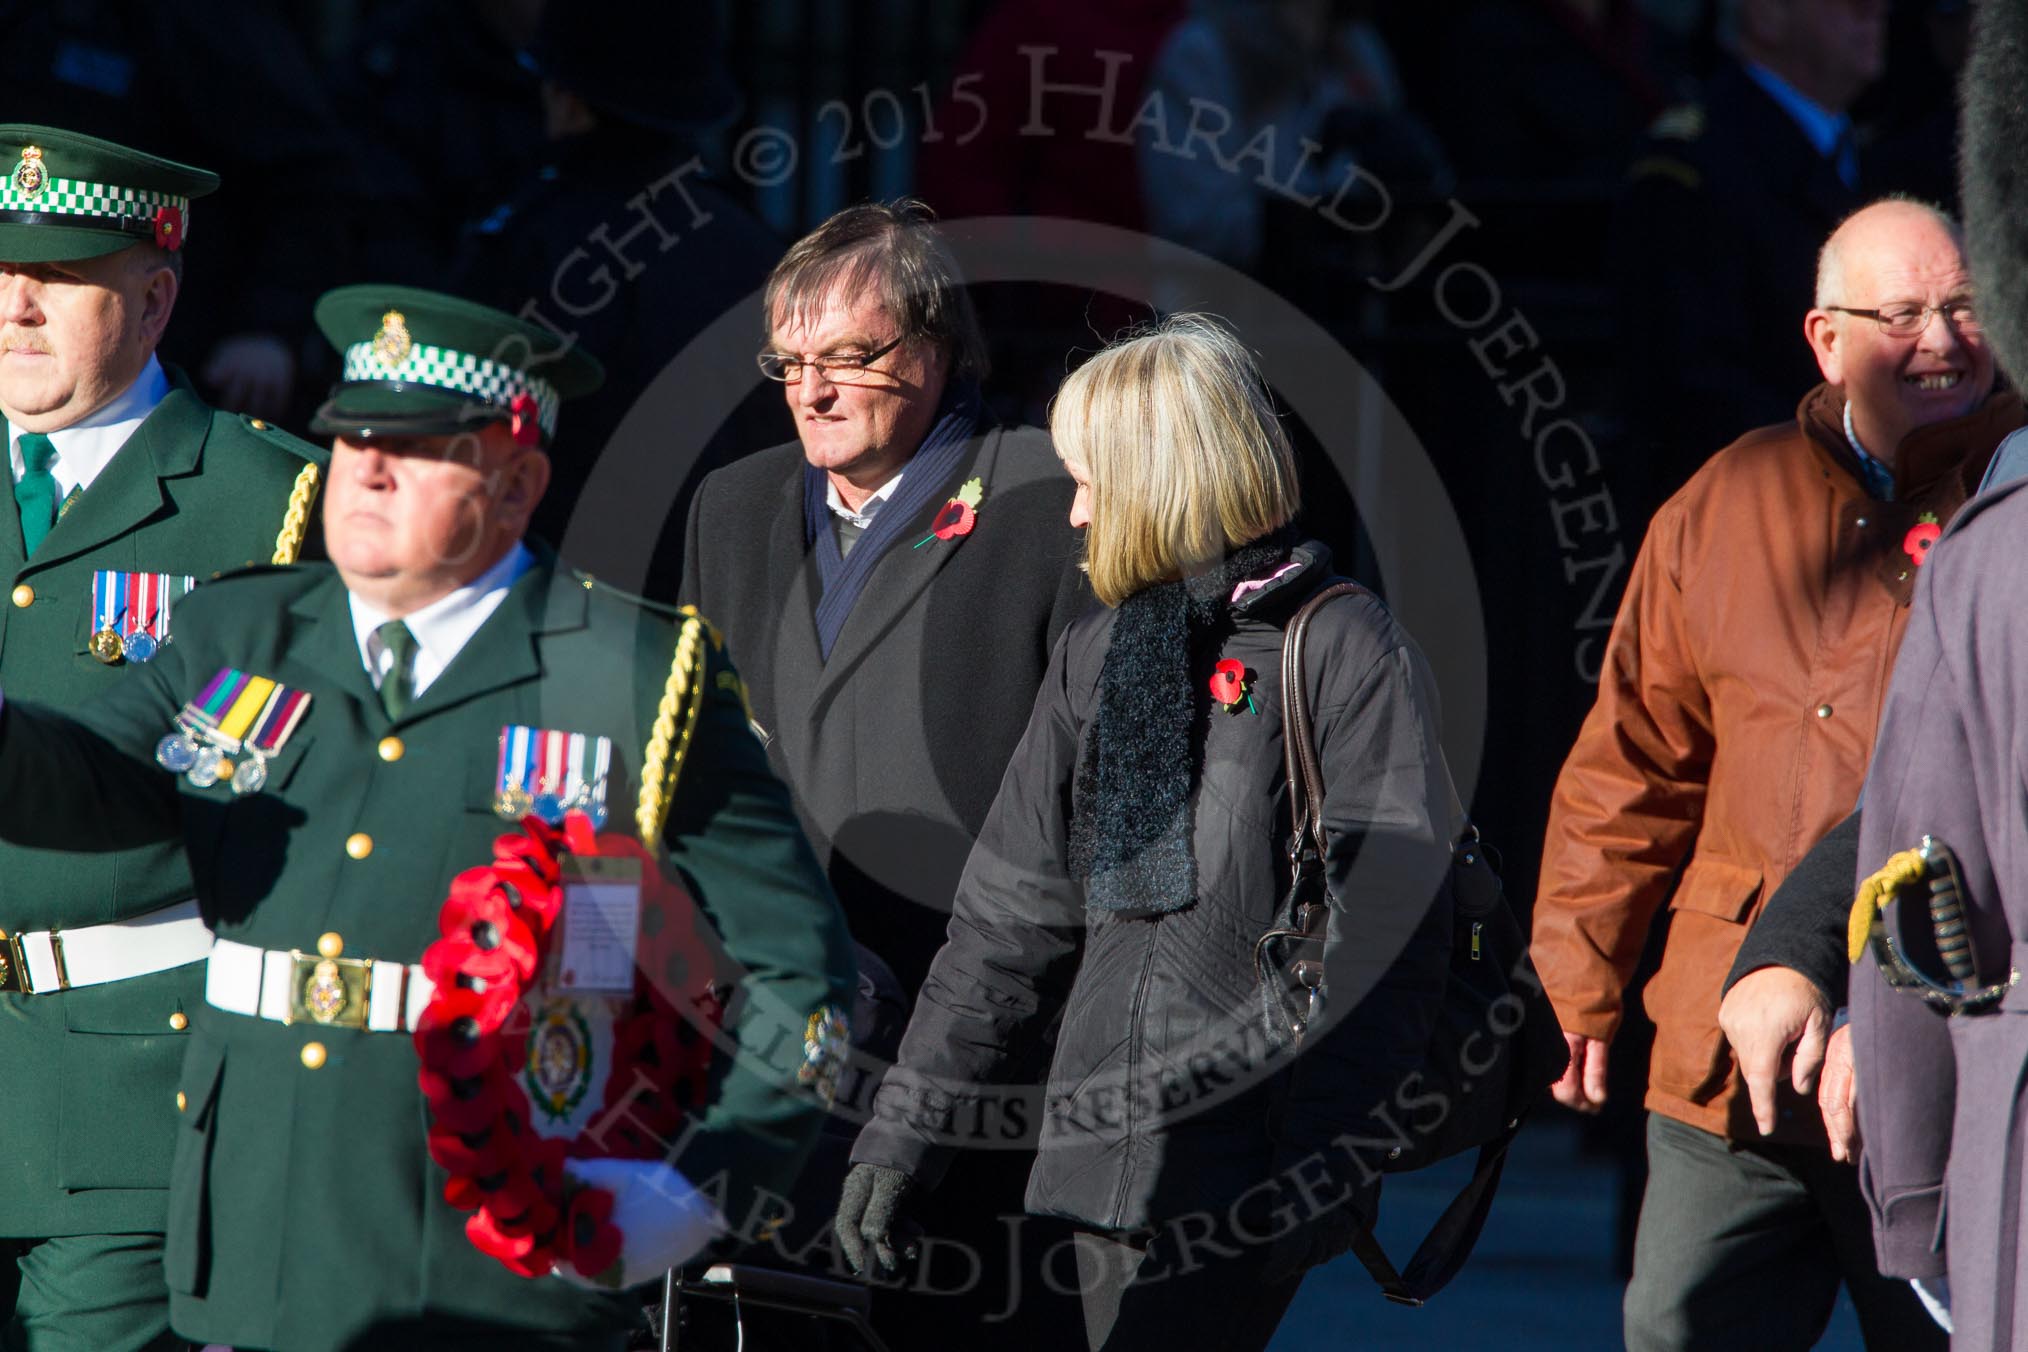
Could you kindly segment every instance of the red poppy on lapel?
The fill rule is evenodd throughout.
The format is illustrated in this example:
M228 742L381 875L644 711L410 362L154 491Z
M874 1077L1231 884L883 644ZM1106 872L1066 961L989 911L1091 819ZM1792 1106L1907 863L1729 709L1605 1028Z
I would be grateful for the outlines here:
M1931 549L1940 537L1943 530L1935 513L1925 512L1918 519L1917 523L1904 536L1903 547L1915 565L1920 566L1925 562Z
M1237 713L1242 706L1257 715L1258 711L1248 690L1249 682L1245 665L1236 659L1222 659L1216 663L1209 684L1214 699L1230 713Z
M912 547L918 549L936 540L948 541L969 535L977 523L977 507L983 496L982 479L974 477L962 485L958 493L946 502L932 521L932 533Z

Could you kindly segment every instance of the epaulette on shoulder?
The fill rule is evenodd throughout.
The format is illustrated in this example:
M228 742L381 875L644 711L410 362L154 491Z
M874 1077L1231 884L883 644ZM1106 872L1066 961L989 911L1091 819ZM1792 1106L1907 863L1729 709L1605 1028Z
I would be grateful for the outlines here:
M227 569L198 580L202 585L193 591L193 597L221 584L230 583L241 589L241 600L235 604L242 607L251 606L255 612L272 603L267 600L253 601L248 599L257 590L269 597L292 596L315 584L331 566L323 561L300 565L280 565L269 563L258 563Z
M724 643L722 631L692 605L677 605L653 600L603 581L581 570L572 569L571 573L587 591L667 619L679 628L687 621L694 619L699 622L715 650L722 650Z
M212 582L273 576L295 578L299 570L293 565L261 564L257 563L228 569L212 574L208 580Z
M1706 113L1701 103L1687 102L1670 106L1658 115L1648 128L1648 135L1656 140L1693 142L1702 138L1706 125Z
M242 413L232 415L240 425L253 435L298 459L322 466L328 464L330 456L329 449L299 437L263 419Z

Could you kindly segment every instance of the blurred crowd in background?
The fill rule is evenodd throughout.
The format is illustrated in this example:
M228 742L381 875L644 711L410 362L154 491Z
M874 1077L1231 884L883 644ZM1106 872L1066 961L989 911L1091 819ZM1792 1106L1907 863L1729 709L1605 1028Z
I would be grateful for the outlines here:
M851 201L915 195L950 222L987 215L1069 219L1172 242L1277 292L1370 372L1435 463L1472 548L1495 671L1475 817L1503 850L1508 891L1527 905L1550 783L1586 708L1619 590L1649 514L1709 454L1751 427L1787 419L1818 377L1801 329L1818 244L1848 210L1891 191L1955 207L1955 72L1965 58L1968 0L1177 0L691 0L544 7L542 0L213 0L201 5L45 0L0 5L9 37L0 58L17 116L88 132L216 169L226 186L195 213L189 294L163 347L215 402L300 427L335 373L311 323L310 300L329 285L369 278L440 286L576 334L609 368L607 388L570 417L541 531L561 540L589 468L672 358L751 298L786 243ZM977 289L995 364L987 395L1005 417L1039 422L1056 382L1149 308L1105 289L1002 283ZM1330 445L1349 432L1299 421L1309 528L1385 591ZM687 464L691 476L792 434L779 395L753 374L753 394ZM1615 1051L1625 1122L1638 1133L1640 1058ZM712 332L747 360L762 338L755 321ZM658 561L644 589L667 594L674 572Z

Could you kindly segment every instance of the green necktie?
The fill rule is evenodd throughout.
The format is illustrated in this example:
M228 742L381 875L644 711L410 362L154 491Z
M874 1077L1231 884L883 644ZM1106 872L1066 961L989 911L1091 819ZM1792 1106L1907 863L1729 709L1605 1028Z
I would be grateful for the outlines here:
M380 685L379 692L384 710L390 720L399 720L414 700L414 660L418 645L417 640L402 620L389 621L377 627L375 633L393 661Z
M18 440L25 470L14 488L26 556L32 556L51 528L55 518L56 498L56 483L49 467L56 457L56 450L48 435L23 431Z

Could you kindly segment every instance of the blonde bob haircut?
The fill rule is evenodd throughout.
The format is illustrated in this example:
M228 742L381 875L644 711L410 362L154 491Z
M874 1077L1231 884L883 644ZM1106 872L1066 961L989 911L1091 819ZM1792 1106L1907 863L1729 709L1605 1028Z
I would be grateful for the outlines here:
M1151 584L1176 579L1292 521L1300 504L1294 455L1253 356L1220 320L1183 312L1108 346L1065 380L1053 402L1049 426L1058 456L1081 467L1088 474L1090 523L1085 534L1085 567L1096 597L1111 607Z

